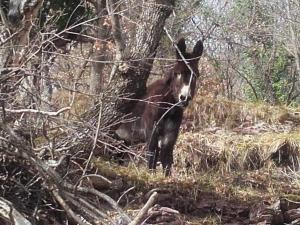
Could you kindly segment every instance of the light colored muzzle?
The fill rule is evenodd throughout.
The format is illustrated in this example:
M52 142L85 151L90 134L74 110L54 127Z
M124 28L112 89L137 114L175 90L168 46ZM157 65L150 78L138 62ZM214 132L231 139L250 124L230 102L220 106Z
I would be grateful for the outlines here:
M181 89L179 93L179 94L178 98L180 103L185 107L187 106L189 102L192 98L191 94L191 90L190 85L184 85Z

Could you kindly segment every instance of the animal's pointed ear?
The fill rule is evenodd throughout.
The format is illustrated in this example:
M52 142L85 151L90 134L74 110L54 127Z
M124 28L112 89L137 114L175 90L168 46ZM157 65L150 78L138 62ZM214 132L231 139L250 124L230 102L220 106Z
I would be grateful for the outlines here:
M204 49L203 44L204 43L200 40L199 40L194 47L193 52L193 57L199 57L201 56L203 52L203 47Z
M176 55L177 59L182 59L178 51L179 50L182 54L184 56L186 52L186 47L185 40L186 39L182 38L177 42L177 45L178 49L176 49Z
M165 80L165 81L168 86L171 84L173 76L174 76L174 72L170 72L166 74L168 75L167 76Z

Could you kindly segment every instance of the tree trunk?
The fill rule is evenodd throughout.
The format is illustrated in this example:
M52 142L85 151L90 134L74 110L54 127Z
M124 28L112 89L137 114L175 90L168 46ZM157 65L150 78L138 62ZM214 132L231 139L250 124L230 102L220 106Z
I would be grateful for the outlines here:
M90 76L90 93L96 95L100 93L103 86L104 77L103 76L103 71L105 64L100 61L105 61L107 52L107 41L109 34L109 29L107 25L105 25L105 21L107 14L106 4L106 0L97 0L95 4L96 11L97 15L99 18L97 22L97 26L98 26L96 34L97 39L94 44L94 50L92 68Z
M275 57L276 53L276 49L277 48L273 47L271 55L269 61L267 65L267 68L264 74L264 82L266 97L267 102L273 105L278 103L278 101L275 90L273 86L273 81L272 76L274 72L273 70Z
M39 79L40 82L34 82L34 86L38 89L37 93L38 97L40 96L40 99L37 99L38 100L40 109L44 111L51 111L51 103L53 91L53 86L50 75L50 68L54 61L56 55L52 55L46 52L45 52L41 54L41 63L40 67L41 75Z
M103 128L109 125L117 119L120 118L128 113L132 107L132 101L125 100L123 97L135 99L142 96L146 90L146 83L152 68L153 62L159 42L161 38L166 19L167 19L173 10L175 0L150 0L144 2L142 6L143 8L142 14L139 21L135 37L129 45L131 48L126 49L122 60L123 62L117 69L103 95L102 103L96 106L88 116L90 118L97 116L100 110L101 112L101 127ZM100 109L99 105L103 106Z
M0 53L0 65L1 79L1 94L7 99L7 93L11 92L14 87L15 83L20 76L16 76L17 72L21 69L22 74L23 74L21 66L28 58L28 50L31 46L29 37L32 29L35 25L36 19L41 8L43 4L43 0L37 0L33 4L29 5L24 16L23 21L16 21L22 24L18 24L20 25L9 23L7 21L7 17L4 12L2 8L0 12L1 16L2 25L0 28L3 35L5 39L1 40L0 45L1 46ZM21 5L20 1L17 3ZM18 10L24 10L21 8Z

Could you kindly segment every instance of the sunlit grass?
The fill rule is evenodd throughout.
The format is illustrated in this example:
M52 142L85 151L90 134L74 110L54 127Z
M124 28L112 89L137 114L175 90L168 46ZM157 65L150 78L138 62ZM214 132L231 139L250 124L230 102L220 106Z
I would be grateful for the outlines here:
M280 156L276 157L276 152L281 151L281 154L288 154L288 156L298 160L300 156L300 131L294 131L290 133L279 133L269 132L256 135L239 135L235 133L225 131L217 134L210 134L199 132L186 132L181 134L178 139L175 152L176 156L175 164L179 169L185 167L189 163L192 165L191 170L198 171L218 171L222 173L245 170L243 171L259 169L273 163Z
M204 96L197 95L194 99L191 105L186 112L186 117L191 120L195 129L200 129L204 127L211 126L219 126L230 129L239 126L245 122L253 124L259 122L265 122L270 124L277 123L282 123L288 121L292 121L300 125L299 108L293 108L285 106L272 106L261 102L253 103L246 102L240 101L231 101L227 99L223 98L215 98Z
M131 161L128 166L121 166L105 160L98 159L93 162L101 175L113 179L121 178L125 184L124 189L135 186L134 193L147 193L153 189L166 190L175 197L184 196L184 198L196 203L209 193L212 197L211 201L217 201L221 199L231 204L251 205L263 201L275 201L284 196L296 198L300 182L299 175L295 171L299 169L300 155L300 134L298 113L299 109L282 106L269 106L262 103L249 103L201 97L197 97L186 113L186 119L178 139L174 152L174 163L173 174L171 178L164 178L160 167L155 174L150 173L145 164L137 164ZM220 224L221 219L215 214L208 213L203 217L191 217L186 215L187 224ZM214 128L218 127L217 131L211 132L208 128ZM246 133L241 132L249 127L250 132Z

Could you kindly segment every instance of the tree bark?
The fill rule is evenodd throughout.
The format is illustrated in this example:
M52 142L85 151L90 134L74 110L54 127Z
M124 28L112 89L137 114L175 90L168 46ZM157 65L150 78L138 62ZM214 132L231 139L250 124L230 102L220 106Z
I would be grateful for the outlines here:
M41 69L40 84L38 81L35 85L38 90L38 93L37 93L40 97L41 98L36 101L39 102L38 106L39 106L41 110L51 110L51 103L53 91L53 86L50 75L50 68L53 63L55 56L52 55L46 52L41 54L41 60L40 71Z
M0 40L0 71L1 79L0 83L1 101L4 97L4 101L8 102L7 98L7 94L11 92L13 89L17 80L21 76L16 76L16 73L22 69L21 66L25 65L28 58L28 50L31 46L30 45L30 36L32 28L36 25L36 19L41 8L43 4L43 0L37 0L31 5L27 6L26 12L24 13L24 17L22 21L17 21L21 24L13 24L7 22L7 17L4 12L2 8L0 12L1 16L2 24L3 24L0 28L3 35Z
M136 99L144 94L146 90L146 83L152 68L153 62L159 42L161 38L166 19L168 18L172 11L174 6L174 0L150 0L144 2L142 6L142 14L139 21L135 37L129 45L131 47L126 49L121 64L117 69L108 86L103 94L102 103L96 106L89 114L87 118L97 118L99 111L101 111L101 128L109 125L117 119L129 113L133 105L133 101L128 100L128 98ZM102 106L100 110L99 105Z
M106 0L97 0L95 3L96 13L99 18L97 22L97 26L96 36L97 40L95 41L93 58L94 62L92 64L92 68L90 78L90 93L96 95L98 95L101 91L103 84L104 79L103 78L103 71L105 64L100 61L105 61L107 52L107 40L109 36L109 29L107 25L105 25L105 20L107 15L108 15L106 7Z
M278 101L275 90L273 86L273 81L272 77L274 70L273 72L274 63L276 52L276 47L273 47L271 55L269 61L267 65L267 68L264 74L264 82L266 97L267 102L273 105L278 103Z

